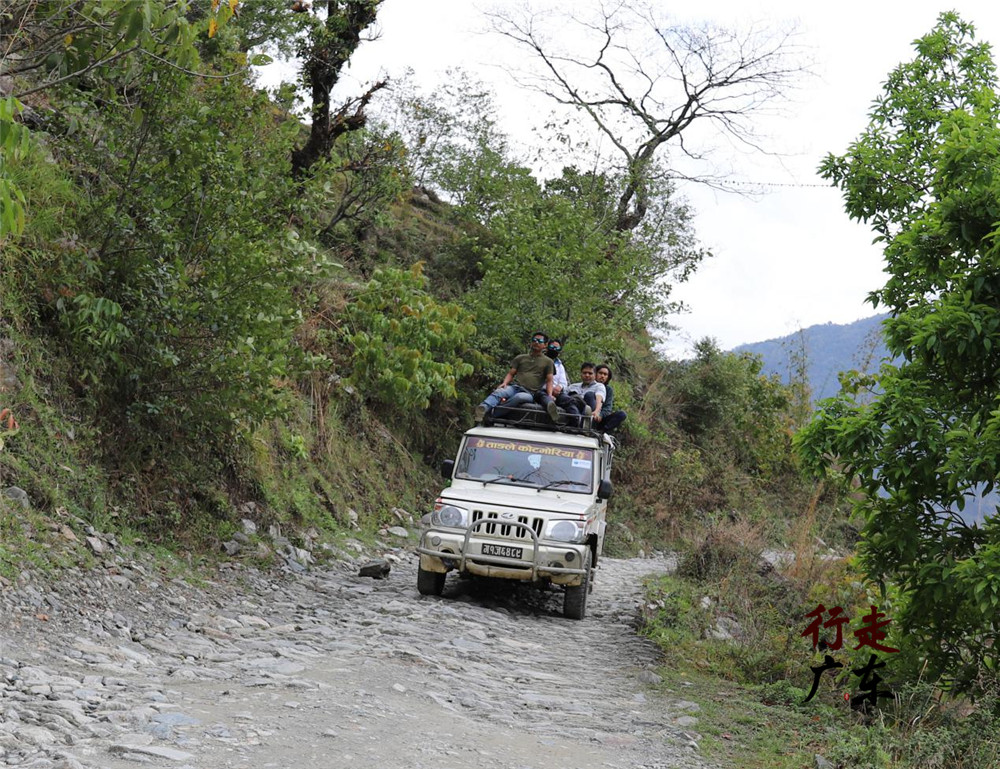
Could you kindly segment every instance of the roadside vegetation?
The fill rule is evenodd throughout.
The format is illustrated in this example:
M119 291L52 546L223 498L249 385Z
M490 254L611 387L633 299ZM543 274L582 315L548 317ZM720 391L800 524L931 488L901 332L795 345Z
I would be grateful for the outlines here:
M670 292L707 257L662 154L688 124L655 130L608 165L568 163L545 179L514 154L487 89L462 72L430 95L406 80L371 84L338 106L329 92L378 11L378 0L321 3L323 13L292 13L284 0L14 2L0 10L0 449L0 505L0 580L15 581L23 569L97 562L83 542L89 527L190 561L216 557L245 516L298 537L374 539L403 509L419 519L440 484L436 469L472 421L472 408L537 328L562 339L569 371L585 360L607 361L614 371L616 403L630 414L618 451L608 553L623 556L670 548L681 552L678 573L650 584L643 631L663 647L669 687L701 702L704 749L737 765L788 767L811 764L813 753L844 767L996 766L998 705L989 609L996 605L990 526L972 528L958 555L941 540L953 530L925 520L903 490L878 503L870 477L856 490L857 475L883 465L903 473L906 458L864 453L880 421L846 399L825 406L815 422L803 363L790 385L761 375L760 361L701 340L689 361L668 361L654 349L677 307ZM858 619L874 605L892 619L885 679L896 696L865 713L843 702L868 654L844 648L841 670L824 673L815 698L802 705L823 656L802 633L820 603ZM967 172L959 145L986 152L997 143L973 117L994 117L992 69L975 48L984 112L950 123L951 143L927 149L928 179ZM935 303L950 299L936 283L913 316L892 283L895 353L925 361L914 388L950 336L934 331ZM981 408L953 438L963 447L994 438L987 395L997 390L966 341L962 361ZM300 55L304 103L290 84L265 94L252 79L260 47ZM997 324L964 293L947 306L989 359ZM776 93L793 73L778 37L758 48L762 93ZM925 556L919 574L871 532L875 524L896 533L916 516L913 548ZM992 225L970 230L917 217L919 198L908 214L939 236L972 237L967 263L992 241ZM947 16L923 55L966 51L964 26ZM826 173L849 190L868 189L847 160L830 159ZM900 228L884 196L851 214L885 221L887 239ZM577 102L606 134L618 123L598 95ZM948 200L953 215L996 199L984 179L975 200ZM948 493L996 478L995 469L978 465ZM750 108L726 129L749 141ZM721 37L671 37L673 44L723 45ZM876 381L854 379L847 393L878 392ZM532 48L514 19L503 18L507 33ZM956 598L960 616L926 611ZM886 370L884 382L906 390L904 373ZM979 273L967 275L972 292L993 285ZM932 471L920 487L941 501ZM963 641L957 632L970 617L974 633ZM655 127L657 115L631 115ZM724 76L708 90L723 95Z
M867 127L843 156L828 156L820 171L843 191L849 215L869 223L884 246L890 280L870 298L891 311L883 327L890 358L876 374L845 373L840 396L820 403L816 415L795 434L801 466L819 479L800 533L826 536L808 521L838 520L818 512L825 497L843 498L851 512L838 526L858 529L859 539L851 558L828 558L800 536L777 569L763 557L769 542L760 529L730 522L689 538L677 574L650 584L645 632L662 646L668 665L691 677L719 726L707 748L749 765L783 767L992 767L1000 763L1000 682L996 674L997 547L995 517L969 514L965 506L995 488L996 366L992 363L999 325L995 308L996 230L997 79L993 53L955 13L944 13L935 28L915 43L915 57L890 73ZM882 637L855 635L889 618ZM733 682L727 696L714 688L720 678ZM866 659L883 666L867 670Z

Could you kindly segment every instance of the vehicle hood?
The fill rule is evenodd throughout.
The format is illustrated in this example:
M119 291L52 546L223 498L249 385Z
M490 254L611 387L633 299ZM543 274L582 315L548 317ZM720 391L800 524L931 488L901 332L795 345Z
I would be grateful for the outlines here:
M491 507L496 508L500 507L575 516L588 514L594 503L593 496L582 494L569 494L564 491L548 490L540 492L534 489L518 487L491 485L484 487L479 482L462 481L442 491L439 497L442 501L461 506Z

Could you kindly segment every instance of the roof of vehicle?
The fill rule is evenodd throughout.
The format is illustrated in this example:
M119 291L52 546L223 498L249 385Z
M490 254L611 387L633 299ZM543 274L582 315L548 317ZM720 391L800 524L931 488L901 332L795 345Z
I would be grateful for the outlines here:
M581 434L549 430L531 430L515 427L477 426L467 431L466 435L500 438L508 440L518 440L549 444L579 447L598 448L605 442L610 440L596 434Z

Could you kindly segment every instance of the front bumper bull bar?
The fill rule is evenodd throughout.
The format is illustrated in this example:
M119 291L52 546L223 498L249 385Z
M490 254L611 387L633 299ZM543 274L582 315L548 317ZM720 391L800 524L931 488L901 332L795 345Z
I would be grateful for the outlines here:
M532 581L537 580L540 571L549 574L585 575L585 568L540 566L538 562L540 547L538 535L530 526L524 523L488 518L484 518L472 523L466 528L460 552L456 553L434 549L420 545L416 549L419 554L438 558L445 561L458 561L458 569L465 573L467 562L506 568L521 569L530 568ZM530 559L519 559L500 556L468 553L470 540L474 531L488 524L523 529L531 537ZM577 546L572 543L565 543L565 547L577 551ZM528 543L522 542L511 546L523 547ZM497 540L505 545L511 540Z

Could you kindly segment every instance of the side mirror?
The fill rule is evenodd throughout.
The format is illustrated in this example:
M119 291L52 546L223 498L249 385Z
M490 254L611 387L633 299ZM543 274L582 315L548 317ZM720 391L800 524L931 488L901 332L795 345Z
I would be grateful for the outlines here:
M597 494L597 498L600 500L609 500L613 493L613 485L610 479L602 479L599 484Z
M451 479L453 475L454 471L455 461L452 459L442 460L441 469L441 473L443 477L447 479Z

